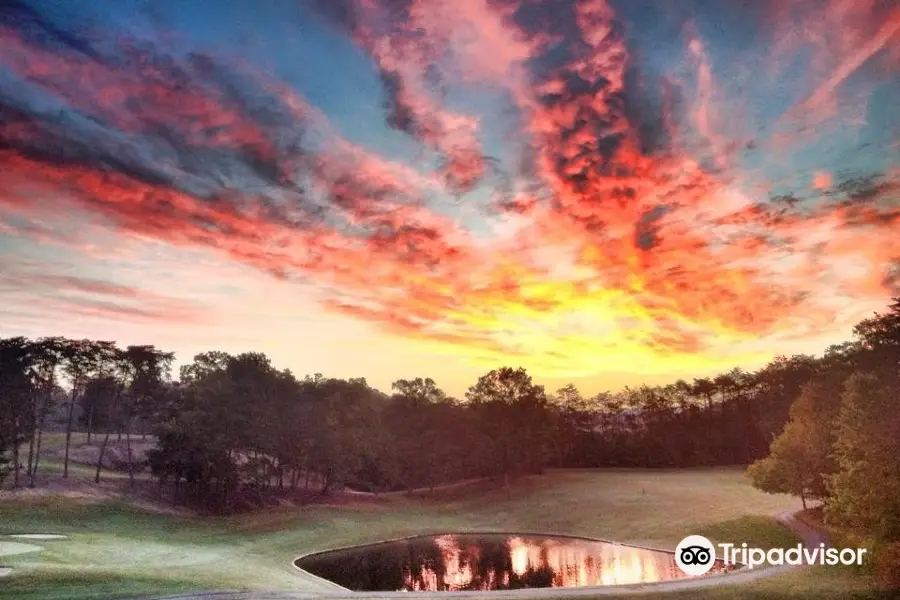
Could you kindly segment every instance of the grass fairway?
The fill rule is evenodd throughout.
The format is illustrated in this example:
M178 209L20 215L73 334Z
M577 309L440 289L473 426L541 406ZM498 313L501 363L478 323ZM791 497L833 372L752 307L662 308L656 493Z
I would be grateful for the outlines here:
M719 541L743 541L764 547L798 543L795 536L766 516L799 508L797 499L762 494L749 486L738 468L676 471L559 471L517 482L511 489L457 490L430 499L392 496L388 499L335 506L315 506L219 519L187 519L149 513L118 503L85 504L57 498L0 504L0 533L62 533L71 539L38 542L45 551L0 559L16 571L0 583L0 597L22 600L126 598L199 589L322 590L314 580L304 578L290 567L291 558L302 552L427 532L465 530L525 531L578 534L672 549L683 536L698 532ZM687 594L664 594L668 598L826 598L869 597L866 578L834 567L808 569L745 585L692 591Z

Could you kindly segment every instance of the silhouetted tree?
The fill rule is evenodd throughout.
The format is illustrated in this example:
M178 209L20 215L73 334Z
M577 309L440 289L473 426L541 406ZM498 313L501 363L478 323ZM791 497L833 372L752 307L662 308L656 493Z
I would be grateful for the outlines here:
M888 311L859 323L854 340L828 348L823 356L777 357L753 374L736 369L715 376L659 386L638 386L587 398L573 385L566 385L549 398L523 369L499 368L480 377L461 403L450 398L429 378L398 379L390 397L369 386L364 378L335 379L316 374L299 380L289 371L277 370L263 353L204 352L182 368L177 384L168 380L173 355L145 345L118 349L114 343L85 340L0 338L0 469L19 464L19 444L29 442L29 476L33 482L40 464L41 432L54 401L66 404L67 466L75 402L82 406L81 422L91 437L95 429L103 432L95 478L98 482L112 431L125 437L131 483L135 482L131 441L137 423L152 425L157 445L147 458L161 489L172 484L172 498L214 508L238 508L268 504L274 494L299 493L313 486L326 493L346 485L365 490L410 489L479 476L501 477L538 472L550 463L563 467L676 467L754 463L747 474L762 489L824 500L834 519L844 518L852 506L870 516L857 526L873 529L877 512L881 530L891 532L889 503L857 495L863 487L854 473L893 477L885 463L896 449L888 439L898 379L900 303L896 298ZM880 442L876 454L863 454L859 444L867 435ZM881 472L862 469L864 459L880 465ZM841 399L843 384L856 373L853 383ZM18 484L19 469L12 467L13 481ZM873 405L885 418L876 420Z
M482 424L482 432L491 448L496 461L495 468L508 484L510 474L518 472L541 472L549 457L550 439L553 426L553 416L543 387L534 384L524 369L504 367L492 371L480 378L466 393L466 397Z
M31 346L34 353L34 369L37 377L36 410L37 419L34 438L29 450L29 466L30 486L34 487L40 461L42 439L46 418L53 405L56 394L60 389L57 384L58 376L57 370L63 360L63 353L68 341L61 337L49 337L40 339Z
M84 387L91 376L97 372L102 358L102 343L98 344L90 340L85 339L81 340L64 340L60 346L60 353L63 369L70 380L71 390L67 404L67 414L63 474L64 479L68 477L69 457L73 424L74 410L77 396L84 393Z
M99 370L98 374L88 379L83 386L83 392L77 397L81 407L80 424L86 431L88 444L92 443L92 437L95 430L104 430L108 428L112 428L117 417L113 411L113 402L118 384L116 379L108 374L101 375ZM102 368L98 364L98 369Z
M23 337L0 339L0 484L12 472L14 486L18 488L20 467L20 447L28 438L33 440L37 423L34 400L36 389L33 368L35 357L32 344Z

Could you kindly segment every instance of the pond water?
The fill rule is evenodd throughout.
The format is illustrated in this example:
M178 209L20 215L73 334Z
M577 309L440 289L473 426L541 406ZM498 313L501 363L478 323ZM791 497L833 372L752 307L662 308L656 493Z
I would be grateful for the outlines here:
M424 591L501 590L531 588L594 586L646 583L691 578L679 569L672 553L577 538L499 534L449 534L421 537L311 555L297 560L295 564L308 572L354 591ZM720 562L706 576L735 569Z

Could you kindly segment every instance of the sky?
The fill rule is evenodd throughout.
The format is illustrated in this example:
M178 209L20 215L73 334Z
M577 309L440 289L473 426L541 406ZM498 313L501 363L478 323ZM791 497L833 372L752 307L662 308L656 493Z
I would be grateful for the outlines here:
M491 368L520 365L551 390L573 381L586 394L760 367L776 355L815 354L850 337L853 326L900 293L900 5L888 0L258 0L252 2L172 0L4 0L0 13L0 336L62 335L157 346L175 352L181 364L202 350L263 351L277 367L335 377L362 377L385 391L396 378L429 377L457 396Z

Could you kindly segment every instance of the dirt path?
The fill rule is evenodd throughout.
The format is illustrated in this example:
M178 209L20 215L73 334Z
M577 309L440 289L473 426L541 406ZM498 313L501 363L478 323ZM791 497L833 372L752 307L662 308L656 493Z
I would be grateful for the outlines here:
M468 598L489 596L493 599L522 600L528 598L553 598L589 596L627 595L656 592L688 590L711 586L741 584L803 567L784 565L758 568L728 574L658 583L576 588L546 588L483 592L429 592L427 597ZM314 598L332 600L351 598L355 600L363 600L371 598L384 599L409 599L410 594L406 592L333 592L329 591L313 592L197 592L175 596L158 597L145 600L301 600ZM816 547L823 543L828 543L824 534L799 520L794 512L787 511L774 515L778 521L799 534L805 547Z
M344 493L356 496L374 496L386 497L422 494L421 493L442 491L469 486L490 481L490 478L484 477L464 480L446 484L437 485L433 487L426 487L416 488L409 490L402 490L387 492L377 493L361 491L345 488Z
M828 547L828 540L824 533L811 527L796 517L798 513L789 511L784 511L774 517L782 524L796 532L801 538L805 546L810 547L818 546L823 543Z

